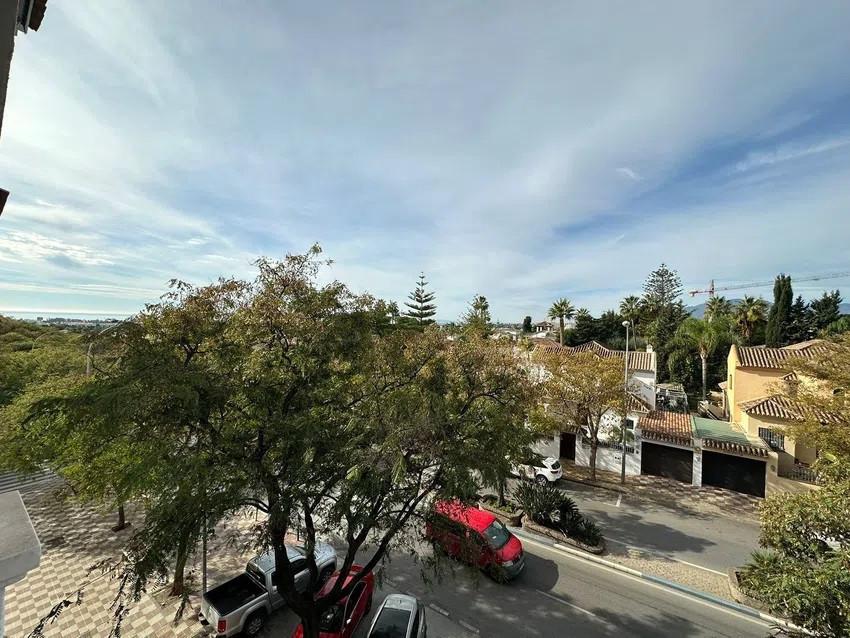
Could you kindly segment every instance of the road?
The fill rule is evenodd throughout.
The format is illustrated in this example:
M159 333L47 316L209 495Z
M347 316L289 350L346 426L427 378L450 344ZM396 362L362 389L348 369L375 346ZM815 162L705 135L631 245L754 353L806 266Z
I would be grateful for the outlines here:
M413 594L447 612L452 620L474 626L482 636L558 638L568 635L587 637L637 636L706 637L762 638L769 634L769 626L763 622L639 579L565 554L545 545L523 539L527 562L526 570L518 579L508 585L499 585L480 575L461 568L429 587L422 581L420 565L408 557L394 557L386 572L393 586Z
M644 500L631 499L613 491L563 480L557 483L577 504L581 512L588 515L599 524L607 540L613 545L620 543L657 552L687 562L725 573L729 568L745 563L758 544L759 526L757 522L747 518L736 519L691 512Z

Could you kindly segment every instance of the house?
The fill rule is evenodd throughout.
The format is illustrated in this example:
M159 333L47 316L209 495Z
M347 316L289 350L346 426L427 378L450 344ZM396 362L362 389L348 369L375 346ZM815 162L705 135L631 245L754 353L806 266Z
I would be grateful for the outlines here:
M723 391L723 407L729 421L752 437L762 440L768 449L766 473L767 492L799 492L814 488L816 477L811 465L817 458L817 450L798 443L784 433L785 425L811 415L826 422L830 417L825 414L811 414L786 396L776 391L783 383L801 383L785 365L788 360L795 357L810 357L827 352L822 340L812 340L779 348L731 346L727 360L728 374Z
M649 346L647 351L628 351L629 371L629 393L626 416L635 428L644 416L654 410L656 397L656 355ZM577 424L564 423L560 431L536 450L542 454L574 462L580 466L589 466L590 443ZM621 454L622 443L612 438L613 428L620 425L622 414L611 411L602 417L599 436L600 444L597 450L597 468L620 472L622 460ZM591 352L602 358L617 358L625 362L625 351L610 349L594 341L572 347L548 342L536 344L535 351L547 353ZM640 442L635 436L633 441L626 444L626 473L632 475L641 474L639 451Z

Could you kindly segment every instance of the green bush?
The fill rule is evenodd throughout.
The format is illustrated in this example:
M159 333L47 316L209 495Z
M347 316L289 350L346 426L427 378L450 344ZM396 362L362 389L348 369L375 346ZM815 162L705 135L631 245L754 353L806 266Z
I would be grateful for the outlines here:
M513 497L520 505L527 516L535 523L551 529L559 530L567 536L589 545L598 545L602 540L602 533L596 524L581 515L574 501L561 491L550 485L538 485L534 483L523 482L513 491Z

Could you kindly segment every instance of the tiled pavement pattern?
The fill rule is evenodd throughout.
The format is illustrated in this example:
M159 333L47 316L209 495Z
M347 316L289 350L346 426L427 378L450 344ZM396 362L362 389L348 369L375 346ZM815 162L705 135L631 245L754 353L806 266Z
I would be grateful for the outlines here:
M623 490L628 495L695 511L738 518L742 516L756 518L758 514L758 505L762 502L760 498L728 490L708 486L696 487L678 481L648 475L634 476L627 476L625 487L621 486L619 474L597 469L597 477L596 484ZM577 466L572 462L561 459L564 477L591 484L589 468Z
M24 500L43 547L41 565L23 580L6 589L6 630L8 638L25 638L55 603L74 591L85 581L92 581L85 591L82 604L66 608L55 622L46 626L45 635L51 638L75 638L108 636L112 621L110 608L118 583L109 576L86 575L88 567L103 559L118 557L126 539L133 533L132 527L116 533L110 530L117 520L114 512L105 513L67 501L57 495L56 485L23 494ZM123 624L122 635L129 637L198 637L207 635L207 631L197 620L194 609L200 602L197 596L190 597L190 605L176 624L172 622L178 602L167 600L164 591L159 594L152 592L133 605ZM241 542L218 551L228 540L244 538L248 529L257 522L252 514L235 517L217 530L216 538L209 541L208 562L208 583L213 584L241 571L254 551L240 552ZM190 558L186 575L200 589L200 555ZM127 506L127 522L140 524L141 514L137 508ZM166 600L164 607L157 603L159 599Z

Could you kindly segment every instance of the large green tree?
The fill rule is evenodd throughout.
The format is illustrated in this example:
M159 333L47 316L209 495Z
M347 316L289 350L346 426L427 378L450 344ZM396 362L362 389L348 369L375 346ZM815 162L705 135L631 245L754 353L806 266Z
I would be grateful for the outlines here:
M610 412L623 415L625 396L622 360L615 357L602 358L591 352L575 352L569 353L558 352L537 355L537 362L546 371L545 394L547 413L552 429L561 430L565 424L578 426L590 442L590 467L592 480L596 479L596 459L603 416Z
M711 296L705 304L704 319L710 322L716 318L728 318L732 313L733 307L730 301L723 296Z
M675 343L694 349L698 354L701 364L701 399L706 400L708 377L709 359L719 347L728 345L732 339L732 333L729 319L724 315L716 315L710 320L702 320L694 318L689 318L682 322L676 333Z
M509 465L524 458L539 434L532 418L538 399L537 386L510 348L482 338L451 341L436 326L417 331L385 330L387 305L367 296L354 295L341 283L318 284L321 263L317 246L307 254L289 256L282 261L260 260L255 281L224 280L200 289L182 287L180 293L148 309L113 338L119 352L109 373L99 371L73 388L52 388L51 395L24 406L18 423L38 423L42 437L62 437L73 422L86 442L127 454L126 469L137 473L130 496L143 489L149 506L145 521L130 543L122 596L136 596L152 575L174 570L184 552L218 519L239 508L255 508L266 516L255 532L254 544L273 551L281 596L302 620L306 636L317 637L319 615L349 593L363 575L340 579L327 595L317 598L311 594L321 579L311 554L319 535L334 535L346 541L339 569L347 576L356 560L368 571L376 568L392 549L413 551L428 501L434 497L470 497L479 486L478 479L495 483ZM283 540L297 524L304 532L312 588L298 592ZM107 437L101 429L116 415L120 417Z
M766 330L766 346L771 347L781 347L788 344L788 330L793 299L793 293L791 279L788 275L781 274L776 277L774 288L774 302L769 311Z
M428 281L426 281L424 273L421 272L415 288L408 296L408 301L404 304L408 309L402 315L406 321L415 325L420 326L428 325L434 323L433 317L436 315L435 293L427 289Z
M688 314L681 300L682 286L678 273L663 264L651 273L644 284L642 301L645 309L645 325L644 336L655 349L660 380L666 380L668 373L667 358L674 347L673 340L679 325L687 318Z
M815 333L819 333L823 331L831 324L839 319L840 315L840 306L842 299L838 290L830 292L825 292L820 298L812 300L810 306L812 317L813 328Z
M736 305L733 316L736 330L741 339L743 345L752 345L754 337L762 330L765 322L768 308L767 303L761 298L757 298L750 296L746 296Z
M491 317L489 307L489 303L484 295L475 295L469 305L467 310L462 318L462 327L468 333L472 333L482 337L487 336L492 332Z
M644 309L640 297L635 295L631 295L624 298L620 303L619 308L619 312L622 318L629 321L631 325L635 335L642 334L642 322Z
M810 339L815 335L816 331L813 314L809 305L803 299L799 294L790 309L788 324L786 332L786 337L789 343L797 343Z
M569 300L565 298L561 298L554 302L550 308L548 314L550 319L557 319L559 322L559 335L560 345L564 345L565 329L564 325L566 320L573 318L576 313L575 309Z

